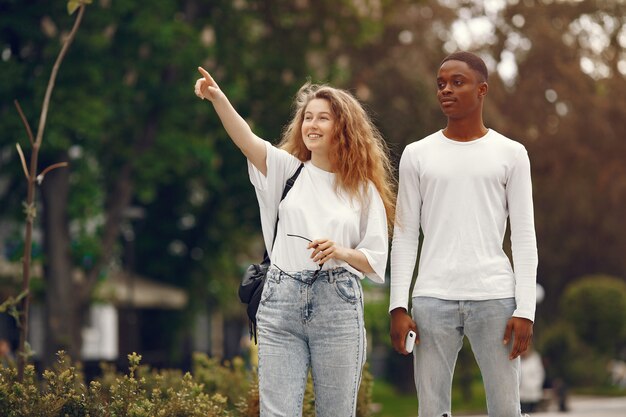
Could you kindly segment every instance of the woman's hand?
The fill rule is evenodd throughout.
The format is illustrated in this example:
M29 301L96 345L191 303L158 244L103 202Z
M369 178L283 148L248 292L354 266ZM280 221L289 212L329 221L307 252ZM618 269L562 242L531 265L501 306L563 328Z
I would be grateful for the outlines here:
M373 270L367 258L363 252L356 249L346 248L335 244L335 242L326 238L316 239L309 243L308 248L313 250L311 257L313 261L321 265L332 259L343 261L365 274L373 272Z
M206 99L212 102L224 95L215 81L207 71L201 67L198 67L199 72L204 76L197 80L195 84L195 93L198 97L202 99Z
M341 255L345 253L345 248L336 245L335 242L328 239L317 239L310 242L307 248L313 249L311 256L312 260L319 264L323 264L331 259L345 260L345 255L343 256Z

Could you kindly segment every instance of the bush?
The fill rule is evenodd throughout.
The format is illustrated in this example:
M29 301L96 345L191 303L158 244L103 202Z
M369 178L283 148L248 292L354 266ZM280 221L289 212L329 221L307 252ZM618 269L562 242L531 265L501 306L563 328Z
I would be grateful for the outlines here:
M71 365L64 353L60 352L58 356L58 362L53 370L46 370L43 374L43 381L40 387L32 364L26 367L24 381L18 383L15 369L0 368L0 415L8 417L113 417L117 416L140 417L207 417L232 416L226 408L226 398L219 394L210 395L204 392L202 385L194 381L192 375L188 373L168 387L162 382L174 380L167 377L167 372L152 374L154 388L150 390L145 389L150 385L146 377L137 375L141 356L134 354L128 356L130 365L128 375L114 375L109 367L102 380L91 382L87 388L79 370Z
M563 316L573 328L580 340L600 354L615 357L626 340L626 283L618 278L604 275L584 276L566 288L560 305Z
M194 353L193 358L193 373L195 380L202 384L207 392L219 392L227 398L230 407L234 408L239 405L241 398L249 397L251 393L256 397L258 402L258 390L252 383L256 384L256 376L254 372L247 370L245 363L241 358L237 357L230 361L226 361L223 365L217 358L209 358L206 354L200 353Z
M548 375L552 378L561 378L569 385L576 387L609 387L610 381L607 365L610 360L616 358L626 344L626 283L618 278L605 275L592 275L583 277L568 286L565 290L560 302L561 320L554 323L542 333L537 346L547 362Z
M152 370L148 367L140 364L141 356L136 354L128 355L129 363L128 374L119 374L111 365L103 365L101 377L87 386L80 368L72 365L64 352L59 352L56 366L51 370L45 370L39 382L32 364L26 367L23 383L18 382L16 369L12 368L0 368L0 416L9 417L250 417L259 415L258 391L256 373L245 368L242 360L238 358L223 364L202 354L194 354L194 375L176 370ZM366 366L358 398L357 417L366 417L370 415L372 378ZM304 401L303 416L315 416L312 384L309 379Z
M392 350L391 340L389 335L390 327L389 305L388 294L379 290L375 291L370 288L367 294L367 301L364 307L364 320L366 324L367 332L367 338L373 347L382 346L388 351Z
M608 373L606 369L607 357L597 355L590 347L586 345L578 338L574 329L569 323L557 322L543 332L538 348L546 362L547 377L552 380L561 379L571 386L580 387L601 386L608 384Z

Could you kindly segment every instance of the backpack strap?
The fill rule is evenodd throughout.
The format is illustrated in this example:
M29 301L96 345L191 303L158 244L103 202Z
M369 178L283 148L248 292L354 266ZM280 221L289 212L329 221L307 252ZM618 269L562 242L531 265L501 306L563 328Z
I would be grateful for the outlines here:
M280 200L279 203L285 198L287 194L293 186L302 169L304 166L303 162L298 168L294 174L287 180ZM274 230L274 236L273 240L272 247L276 239L277 229L279 217L278 219L278 209L277 211L277 217Z

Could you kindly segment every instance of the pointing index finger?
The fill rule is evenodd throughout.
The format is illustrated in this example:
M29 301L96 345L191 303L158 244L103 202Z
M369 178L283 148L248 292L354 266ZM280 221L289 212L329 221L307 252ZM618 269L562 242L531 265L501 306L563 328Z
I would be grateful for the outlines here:
M200 67L198 67L199 72L200 72L205 79L207 81L213 85L215 84L215 83L211 76L204 68Z

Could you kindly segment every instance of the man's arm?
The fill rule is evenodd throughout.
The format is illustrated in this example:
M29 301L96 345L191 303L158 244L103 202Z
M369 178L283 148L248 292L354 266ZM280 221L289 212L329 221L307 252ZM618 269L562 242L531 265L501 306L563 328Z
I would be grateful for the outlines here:
M399 168L399 182L395 224L392 242L391 259L390 301L391 323L390 335L394 349L400 353L407 354L404 345L405 337L409 330L414 330L418 336L415 343L419 343L419 333L416 325L408 313L408 304L410 287L417 256L419 240L421 197L419 190L419 177L416 162L411 157L410 148L406 148L402 155Z
M503 343L507 344L511 339L513 333L514 341L509 358L514 359L527 350L533 334L533 326L536 304L536 274L538 262L534 220L530 163L526 149L521 149L518 153L515 163L508 180L506 189L511 231L511 240L515 279L515 289L516 309L506 326Z

